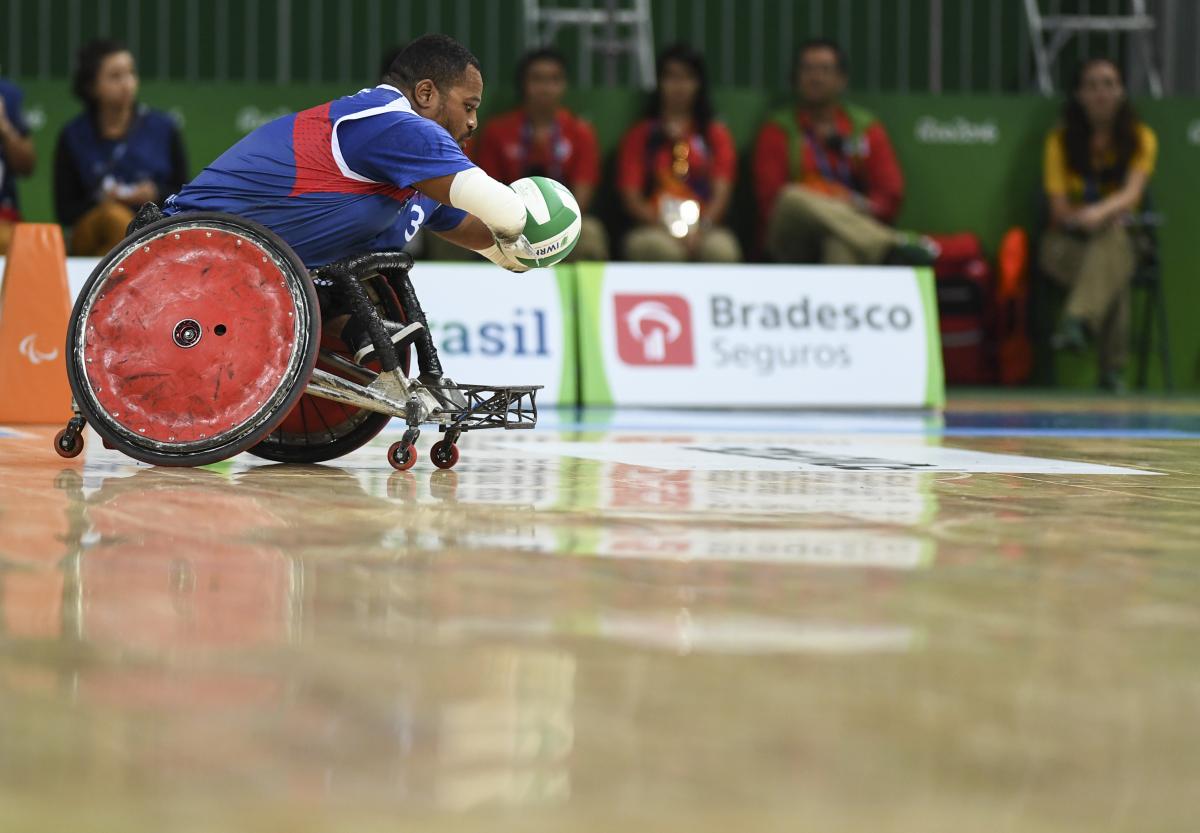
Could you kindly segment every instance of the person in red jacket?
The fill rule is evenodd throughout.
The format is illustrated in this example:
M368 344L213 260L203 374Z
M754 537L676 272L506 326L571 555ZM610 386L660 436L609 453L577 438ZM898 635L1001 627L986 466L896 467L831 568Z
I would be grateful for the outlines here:
M565 184L576 198L584 214L580 238L569 260L607 260L609 255L607 235L599 220L587 213L600 178L600 166L596 135L591 125L562 105L568 84L566 59L558 50L546 47L527 52L519 62L516 75L521 107L493 118L487 123L473 149L474 161L493 178L506 183L534 175L549 177Z
M818 39L800 45L793 68L797 105L774 113L759 131L754 154L754 173L757 199L765 223L767 252L779 262L822 262L832 264L930 263L936 255L936 245L926 238L891 228L903 198L903 177L884 126L869 111L841 101L849 77L846 53L833 41Z
M624 239L625 256L634 261L674 261L739 262L743 257L737 239L723 223L729 205L736 168L736 150L727 127L715 118L702 56L692 48L681 44L666 48L658 58L657 87L649 99L646 118L633 125L622 140L619 159L618 186L625 211L638 224Z

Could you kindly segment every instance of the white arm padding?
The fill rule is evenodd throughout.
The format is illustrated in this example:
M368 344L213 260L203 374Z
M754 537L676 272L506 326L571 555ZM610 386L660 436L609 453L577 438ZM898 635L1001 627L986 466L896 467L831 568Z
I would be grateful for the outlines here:
M473 167L456 174L450 185L450 204L475 216L487 226L498 238L511 240L520 235L526 222L526 206L512 189L496 180L477 167Z

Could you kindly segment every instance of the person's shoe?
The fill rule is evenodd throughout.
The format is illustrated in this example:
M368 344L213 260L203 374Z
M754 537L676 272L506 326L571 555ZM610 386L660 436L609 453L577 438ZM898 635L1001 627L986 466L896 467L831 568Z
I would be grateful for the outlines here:
M1104 390L1116 395L1123 395L1129 392L1123 371L1119 370L1108 370L1101 373L1100 383L1100 387Z
M460 411L466 409L468 404L466 397L450 377L443 375L439 376L429 373L419 375L417 380L432 394L436 397L444 410Z
M917 266L932 266L941 254L941 248L938 243L929 237L912 232L897 232L896 241L886 255L885 264L890 265Z
M1062 322L1059 328L1051 337L1051 347L1057 351L1069 351L1077 354L1086 351L1089 345L1090 337L1087 325L1083 319L1075 317L1066 317Z
M368 330L352 317L346 324L342 333L342 339L351 349L355 350L354 361L360 365L364 365L376 358L377 351ZM418 322L406 325L401 323L383 319L382 323L392 344L398 344L422 330L422 325Z

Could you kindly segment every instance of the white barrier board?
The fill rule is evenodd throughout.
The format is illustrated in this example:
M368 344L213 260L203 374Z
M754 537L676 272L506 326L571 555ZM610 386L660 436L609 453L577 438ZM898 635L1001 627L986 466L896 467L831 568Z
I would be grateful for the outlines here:
M572 306L570 274L543 269L517 276L488 263L421 263L412 273L412 280L428 320L444 369L456 382L492 385L544 385L537 402L544 405L576 404L576 375L574 351L574 315L564 315L564 303ZM71 257L67 259L68 281L73 301L100 259ZM4 259L0 257L0 276L3 272Z
M926 270L892 267L735 266L680 264L584 264L578 270L583 398L586 405L761 407L826 406L937 407L944 403L944 385L932 275Z

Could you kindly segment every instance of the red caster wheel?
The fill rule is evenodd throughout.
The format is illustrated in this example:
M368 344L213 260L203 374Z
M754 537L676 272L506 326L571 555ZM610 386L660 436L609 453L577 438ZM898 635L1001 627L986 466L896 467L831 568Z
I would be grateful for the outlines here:
M435 443L430 450L431 461L440 469L450 469L459 461L459 451L456 444L443 440Z
M412 468L417 460L417 451L414 445L402 440L392 444L389 448L387 455L389 463L397 470L406 471Z
M79 455L82 451L84 447L84 442L83 438L79 433L75 433L70 443L65 443L64 439L68 433L68 429L63 429L55 435L54 442L54 449L59 456L65 458L73 458Z

